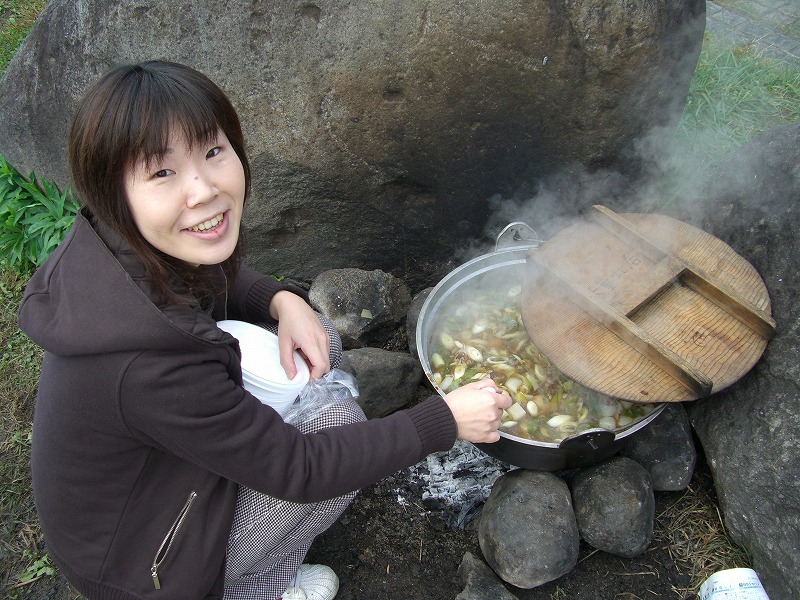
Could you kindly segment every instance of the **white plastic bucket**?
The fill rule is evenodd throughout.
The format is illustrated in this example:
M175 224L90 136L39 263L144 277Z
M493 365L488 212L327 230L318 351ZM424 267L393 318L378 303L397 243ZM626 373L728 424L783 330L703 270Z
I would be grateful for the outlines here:
M240 321L226 320L217 323L218 327L234 336L239 342L242 358L242 369L243 387L263 403L268 405L284 416L310 378L310 373L306 363L298 351L293 352L297 371L295 378L289 379L279 361L278 339L276 335L259 326Z
M263 403L271 407L282 416L286 414L293 404L299 393L292 391L288 392L279 390L269 389L260 385L247 380L247 378L243 377L243 387L249 392Z

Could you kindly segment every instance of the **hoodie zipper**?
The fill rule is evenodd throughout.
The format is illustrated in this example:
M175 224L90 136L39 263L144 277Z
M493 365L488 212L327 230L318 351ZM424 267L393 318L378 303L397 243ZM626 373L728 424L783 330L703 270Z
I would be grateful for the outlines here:
M183 524L192 505L197 496L196 492L192 491L183 507L164 538L158 550L151 567L151 574L156 591L161 589L161 585L158 574L158 569L168 555L174 541L180 529Z

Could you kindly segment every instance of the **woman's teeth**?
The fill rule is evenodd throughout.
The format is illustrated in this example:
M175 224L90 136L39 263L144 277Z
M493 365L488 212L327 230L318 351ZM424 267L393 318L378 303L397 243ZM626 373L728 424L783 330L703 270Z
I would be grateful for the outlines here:
M222 222L223 218L223 214L219 214L211 219L197 225L189 228L189 230L193 231L198 232L206 231L214 228Z

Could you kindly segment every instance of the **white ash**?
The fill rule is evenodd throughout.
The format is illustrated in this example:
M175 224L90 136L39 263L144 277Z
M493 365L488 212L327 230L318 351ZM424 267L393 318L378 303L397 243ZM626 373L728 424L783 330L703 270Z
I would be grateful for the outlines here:
M473 519L479 515L484 503L489 496L493 485L498 478L512 468L507 464L488 456L470 443L458 440L451 451L431 454L424 460L408 469L408 480L422 491L422 503L431 511L441 512L442 519L448 527L462 529Z

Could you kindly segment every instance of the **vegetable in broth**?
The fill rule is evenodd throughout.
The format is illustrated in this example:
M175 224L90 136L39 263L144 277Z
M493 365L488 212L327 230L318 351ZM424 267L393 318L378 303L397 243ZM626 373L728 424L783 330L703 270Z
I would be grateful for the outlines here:
M591 390L564 376L532 343L522 321L519 306L520 286L506 287L497 292L478 295L461 294L451 314L442 316L433 324L430 359L432 383L446 393L472 381L490 377L513 398L514 404L503 413L501 429L514 436L537 441L557 443L571 435L595 428L613 430L631 425L656 409L656 404L640 404L612 398Z

